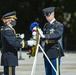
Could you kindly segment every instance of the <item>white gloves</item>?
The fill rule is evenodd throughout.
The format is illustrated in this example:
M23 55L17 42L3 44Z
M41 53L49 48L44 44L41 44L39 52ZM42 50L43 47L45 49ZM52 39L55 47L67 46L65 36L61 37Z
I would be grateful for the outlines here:
M21 34L20 37L22 39L26 36L23 34Z
M45 38L45 35L44 35L42 30L39 28L38 27L38 31L41 37L44 38Z
M31 46L36 45L36 41L34 40L29 40L27 41L29 46Z

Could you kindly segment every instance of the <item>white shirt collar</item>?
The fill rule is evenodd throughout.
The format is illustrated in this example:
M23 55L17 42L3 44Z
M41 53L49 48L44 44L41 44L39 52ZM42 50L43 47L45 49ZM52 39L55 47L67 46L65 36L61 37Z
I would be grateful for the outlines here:
M51 24L57 19L54 18L51 22L50 20L50 24Z

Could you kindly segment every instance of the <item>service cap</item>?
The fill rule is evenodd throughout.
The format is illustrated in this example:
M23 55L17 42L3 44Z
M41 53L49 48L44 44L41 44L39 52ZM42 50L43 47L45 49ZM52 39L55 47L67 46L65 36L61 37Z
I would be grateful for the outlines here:
M5 19L9 19L12 18L17 19L16 15L16 11L14 11L12 12L6 13L6 14L2 16L1 20Z
M46 12L53 12L55 8L56 7L48 7L46 8L45 8L41 11Z
M54 12L55 7L46 7L48 8L44 8L42 11L44 12L44 16L50 16L52 12Z

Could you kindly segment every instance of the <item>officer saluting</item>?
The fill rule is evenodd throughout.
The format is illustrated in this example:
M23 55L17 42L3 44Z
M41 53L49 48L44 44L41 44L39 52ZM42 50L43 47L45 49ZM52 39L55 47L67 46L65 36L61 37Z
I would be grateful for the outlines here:
M21 38L18 36L17 35L13 27L14 26L16 25L16 21L17 17L16 16L16 12L15 11L11 12L10 12L4 15L4 17L3 15L1 19L4 23L4 25L1 30L1 34L2 48L1 64L3 67L4 65L4 75L15 75L15 66L18 66L18 57L17 52L18 48L22 48L35 45L37 43L33 40L30 40L26 41Z
M43 30L43 31L40 29L38 29L39 33L41 37L42 38L46 41L45 42L44 50L47 55L55 68L57 70L58 74L57 75L60 75L60 59L63 55L64 57L63 49L62 51L61 43L59 41L61 38L63 34L63 24L57 21L54 16L55 16L54 11L55 7L47 7L49 8L45 8L42 10L44 13L44 15L46 19L48 22L44 25ZM45 56L44 58L44 62L45 66L46 75L56 75L55 71L54 71L52 67L47 60Z

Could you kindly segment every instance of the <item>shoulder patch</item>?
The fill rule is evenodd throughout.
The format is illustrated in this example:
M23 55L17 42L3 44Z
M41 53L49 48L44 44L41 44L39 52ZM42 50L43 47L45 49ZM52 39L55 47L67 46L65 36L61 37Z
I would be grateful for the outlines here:
M63 26L63 24L59 24L59 26Z
M11 30L11 28L5 28L5 30Z

